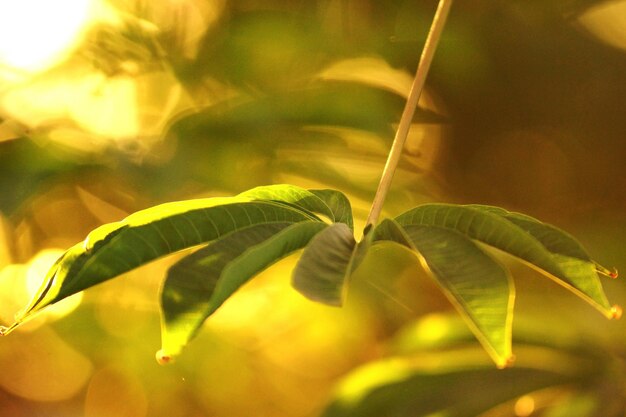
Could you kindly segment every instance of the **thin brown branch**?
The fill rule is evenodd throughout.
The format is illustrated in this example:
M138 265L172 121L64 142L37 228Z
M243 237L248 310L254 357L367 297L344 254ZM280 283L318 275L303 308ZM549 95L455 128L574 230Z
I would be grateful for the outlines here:
M452 0L440 0L439 4L423 49L420 60L412 86L387 160L372 206L366 223L366 227L377 223L385 200L387 195L404 146L419 99L439 41L452 4Z

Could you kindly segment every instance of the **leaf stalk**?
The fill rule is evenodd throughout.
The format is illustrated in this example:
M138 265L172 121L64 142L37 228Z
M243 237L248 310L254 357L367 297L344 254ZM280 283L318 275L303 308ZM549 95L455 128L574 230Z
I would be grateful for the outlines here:
M393 177L401 156L408 134L425 82L428 73L452 4L452 0L440 0L429 31L420 59L414 80L410 91L383 172L366 223L366 228L377 223L385 200L392 182Z

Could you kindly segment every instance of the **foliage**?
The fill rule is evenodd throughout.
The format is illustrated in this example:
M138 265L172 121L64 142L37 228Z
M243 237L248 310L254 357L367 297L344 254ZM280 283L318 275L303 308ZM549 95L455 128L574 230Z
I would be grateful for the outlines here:
M365 365L353 371L337 388L323 416L327 417L392 415L397 416L427 416L440 413L454 417L488 415L487 411L497 409L503 415L526 414L548 416L582 415L587 416L620 415L621 399L606 389L608 377L619 367L597 341L572 336L556 328L539 330L536 323L522 321L515 331L515 342L518 352L516 366L502 370L494 370L472 343L467 327L455 316L431 315L406 325L389 344L389 357ZM431 325L443 329L434 341L427 331Z
M499 368L507 366L512 361L511 346L514 288L507 271L471 240L478 241L516 257L539 269L592 304L610 319L620 313L610 306L599 282L598 273L611 274L591 259L579 243L563 232L530 217L493 207L431 204L420 206L365 230L363 239L357 243L353 235L350 205L345 195L333 190L307 190L287 184L254 188L235 197L202 199L168 203L138 212L119 222L104 225L91 232L84 241L71 248L55 263L30 305L18 316L17 321L6 333L45 307L167 254L207 243L205 247L184 258L170 268L162 292L163 330L163 347L158 354L159 361L168 362L193 338L204 321L242 285L256 274L282 258L299 249L305 249L293 273L293 287L311 300L337 306L342 304L349 278L359 266L372 242L394 241L414 251L467 322ZM321 215L332 223L327 225Z
M100 227L60 257L18 322L28 322L47 306L141 266L142 282L166 276L161 290L162 349L157 357L165 363L197 337L174 367L149 373L137 366L153 392L157 375L201 376L235 374L241 358L223 363L211 328L199 329L230 298L245 300L238 290L264 269L295 252L303 251L292 273L292 286L310 300L341 306L350 291L372 284L363 268L384 272L376 279L391 286L403 277L372 254L384 246L393 259L412 256L411 271L418 276L424 270L460 315L438 321L446 331L435 346L415 330L429 320L403 317L400 335L391 336L399 324L380 311L362 319L383 339L382 345L359 346L352 363L369 360L340 383L324 415L469 416L494 410L524 415L524 403L532 399L537 415L623 416L622 342L588 316L575 316L564 295L533 293L536 304L545 304L545 313L526 323L515 289L527 285L528 272L509 261L522 261L583 299L608 318L620 314L606 299L597 275L616 275L595 262L572 236L537 219L491 206L422 204L395 218L384 219L363 234L358 227L367 200L404 99L401 68L414 68L423 28L432 11L429 2L342 2L341 11L331 10L331 2L294 4L281 1L255 9L248 1L228 4L220 22L198 37L197 52L181 51L181 40L194 20L173 12L182 29L172 31L141 11L124 13L125 26L104 26L84 55L107 77L96 93L106 95L109 81L168 73L171 81L138 88L165 95L173 82L189 102L171 113L150 107L168 129L140 130L135 137L103 141L107 145L85 150L103 139L77 120L18 120L34 130L16 128L15 139L0 141L0 210L7 219L13 262L28 260L39 249L68 246L99 224L131 216ZM597 206L621 210L623 177L618 171L623 151L621 115L623 60L619 53L594 43L576 17L601 1L571 1L461 3L444 37L431 81L433 105L420 109L413 122L444 131L452 123L435 176L445 184L446 192L422 195L421 166L415 160L422 148L402 161L404 169L388 206L393 211L427 201L482 201L526 211L570 226L577 215L591 231L578 230L594 250L602 246L606 259L621 257L619 246L602 245L593 224L607 223ZM116 334L135 332L132 322L144 312L129 313L115 303L97 309L85 302L79 314L54 323L53 330L82 351L100 352L106 331L95 325L102 317L126 316ZM98 370L106 360L139 363L155 344L143 329L134 339L104 343L112 351L95 355ZM0 347L3 358L28 358L28 339L36 345L51 340L42 331L28 338L28 326ZM413 313L446 308L433 293L412 295L420 302L406 304ZM196 398L172 395L189 408L200 397L219 398L223 381L216 376ZM229 195L261 184L295 182L312 190L286 185L257 188L233 197L187 200L195 196ZM74 215L61 189L88 207L88 216ZM333 78L328 70L349 63L354 73ZM172 254L176 262L166 270L151 261ZM274 326L267 316L257 316L252 327ZM619 222L606 227L619 243ZM380 291L373 305L395 299ZM574 336L564 341L560 327L570 327ZM583 338L587 321L599 330ZM202 367L199 356L214 358L211 367ZM143 349L133 357L126 345L132 343ZM327 358L343 347L328 345ZM235 396L247 393L238 380ZM176 202L136 211L168 200ZM313 316L324 310L310 304ZM489 356L475 346L477 338ZM347 369L332 370L335 378ZM94 301L97 290L85 295ZM345 334L359 331L354 324ZM13 97L3 103L21 103Z

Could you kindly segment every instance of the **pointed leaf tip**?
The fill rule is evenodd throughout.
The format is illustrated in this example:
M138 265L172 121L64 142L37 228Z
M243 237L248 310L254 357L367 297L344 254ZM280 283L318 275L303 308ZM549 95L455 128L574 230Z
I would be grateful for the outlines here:
M16 322L9 326L0 326L0 336L5 336L12 332L14 330L20 325L20 322Z
M610 318L612 319L619 320L621 317L623 312L622 308L618 305L615 305L611 307L610 312Z
M507 357L503 358L504 359L500 362L496 363L497 368L500 369L504 369L509 368L513 366L516 360L516 355L512 354Z
M618 278L619 274L617 269L614 266L612 270L610 270L594 261L596 269L596 272L602 275L610 277L610 278L614 279Z
M162 349L156 352L156 361L157 361L159 365L166 365L172 363L173 363L174 359L173 356L170 355Z

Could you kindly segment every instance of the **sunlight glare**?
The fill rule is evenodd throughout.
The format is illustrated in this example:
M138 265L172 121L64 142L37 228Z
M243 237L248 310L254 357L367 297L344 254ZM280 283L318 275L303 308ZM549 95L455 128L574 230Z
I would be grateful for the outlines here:
M591 8L584 13L578 18L578 22L597 38L602 41L617 48L626 49L626 1L614 1L612 2L605 2Z
M411 373L411 367L408 362L392 358L383 361L366 365L355 371L339 385L338 394L338 398L340 403L345 406L350 406L356 404L371 392L380 387L402 381L410 377Z
M3 340L2 353L0 357L0 390L31 401L44 402L64 401L84 394L84 389L93 371L93 365L91 360L49 328L42 328L35 334L21 334L19 338ZM24 414L14 414L23 416Z
M26 286L31 297L35 295L43 279L56 260L65 252L59 249L45 249L40 252L32 259L28 265L26 280ZM67 315L76 309L80 305L84 292L80 292L46 308L45 311L46 316L55 319L61 318Z
M535 410L535 402L532 396L524 395L517 400L514 407L514 411L516 416L521 417L527 417L531 415Z
M20 0L22 1L3 2L0 6L0 67L6 67L17 72L36 72L45 70L66 57L80 40L80 35L87 25L94 0L58 0L53 2L37 0Z

